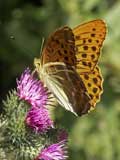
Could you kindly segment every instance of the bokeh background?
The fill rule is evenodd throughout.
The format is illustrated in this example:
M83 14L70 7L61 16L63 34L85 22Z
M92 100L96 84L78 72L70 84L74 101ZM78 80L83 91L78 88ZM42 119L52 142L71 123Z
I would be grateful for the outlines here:
M104 92L101 101L97 106L96 110L89 114L79 118L77 118L70 113L63 110L64 109L59 108L59 112L55 112L55 118L58 124L60 124L66 128L67 128L70 133L69 152L69 160L120 160L120 0L69 0L70 1L62 0L10 0L0 0L0 100L5 99L7 92L11 89L16 87L16 79L27 66L33 68L33 61L34 57L38 57L39 55L42 39L43 37L47 38L48 35L57 28L61 26L66 25L73 27L81 23L95 19L100 18L105 20L108 26L108 30L107 37L105 41L102 54L100 60L100 64L101 68L104 78Z

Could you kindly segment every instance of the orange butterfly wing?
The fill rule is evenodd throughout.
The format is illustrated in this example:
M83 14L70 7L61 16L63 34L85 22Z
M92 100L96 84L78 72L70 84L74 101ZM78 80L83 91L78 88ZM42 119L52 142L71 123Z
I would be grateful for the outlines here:
M76 54L77 62L76 69L82 79L90 97L91 97L91 102L90 100L91 106L95 107L96 103L100 100L100 97L103 91L103 86L102 88L103 83L103 79L99 68L97 65L100 54L100 50L101 48L106 35L106 24L101 20L96 20L80 25L73 29L73 31L75 38Z
M42 60L42 65L46 63L53 62L63 62L69 65L74 66L76 62L75 49L75 45L74 36L72 31L73 30L66 26L64 27L63 27L57 30L57 31L50 35L47 41L42 53L42 57L41 62Z
M77 69L79 73L89 72L94 69L94 68L98 61L98 59L100 55L100 50L106 35L106 23L101 20L95 20L84 24L80 25L73 29L73 33L75 38L76 54L77 62Z

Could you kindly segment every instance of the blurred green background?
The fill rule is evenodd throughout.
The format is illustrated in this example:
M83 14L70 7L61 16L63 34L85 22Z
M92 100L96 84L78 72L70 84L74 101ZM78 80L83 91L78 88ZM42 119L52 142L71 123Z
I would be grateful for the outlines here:
M120 160L120 0L69 0L70 1L62 0L10 0L0 0L0 86L0 100L4 99L9 89L16 87L16 79L27 66L33 67L33 61L34 57L38 57L41 45L42 37L47 37L49 33L50 33L60 26L67 25L71 27L75 26L86 21L100 18L105 20L108 26L108 30L107 37L104 44L102 55L100 59L100 64L101 68L104 78L104 92L101 101L97 106L96 110L90 114L84 116L80 118L77 118L70 113L64 111L60 108L59 115L57 111L55 116L58 123L60 123L69 130L70 134L69 151L69 160Z

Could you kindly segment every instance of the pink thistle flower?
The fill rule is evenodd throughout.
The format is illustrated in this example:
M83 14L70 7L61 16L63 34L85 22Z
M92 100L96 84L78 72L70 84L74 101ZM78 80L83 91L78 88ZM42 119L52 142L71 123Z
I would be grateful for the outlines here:
M39 107L41 108L36 107L32 107L28 112L25 120L26 124L36 132L41 132L41 133L45 132L49 129L54 127L53 125L53 121L51 120L49 116L48 111L45 107Z
M28 67L23 73L20 78L20 80L17 80L17 93L20 98L20 99L24 99L25 100L33 106L37 106L39 107L43 106L42 107L46 105L48 98L48 94L47 90L43 85L43 84L40 80L36 80L33 76L32 74L31 76L30 70Z
M67 153L67 149L66 142L64 141L60 141L62 142L56 143L51 145L46 148L42 149L41 152L35 160L66 160L68 156Z

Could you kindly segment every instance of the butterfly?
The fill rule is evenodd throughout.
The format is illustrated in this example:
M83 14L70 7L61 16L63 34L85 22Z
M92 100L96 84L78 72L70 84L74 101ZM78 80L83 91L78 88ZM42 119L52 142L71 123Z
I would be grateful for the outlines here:
M70 111L76 115L80 116L87 113L91 110L95 108L96 104L100 99L103 90L102 83L103 85L103 80L100 69L98 66L98 62L100 54L100 50L106 35L106 23L102 20L98 19L80 25L72 29L67 26L60 28L50 35L42 51L41 58L34 58L34 64L39 75L41 79L47 87L53 94L56 98L59 104L63 106L65 109Z

